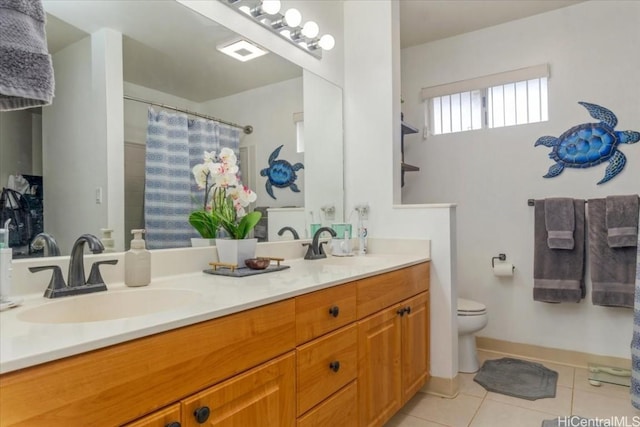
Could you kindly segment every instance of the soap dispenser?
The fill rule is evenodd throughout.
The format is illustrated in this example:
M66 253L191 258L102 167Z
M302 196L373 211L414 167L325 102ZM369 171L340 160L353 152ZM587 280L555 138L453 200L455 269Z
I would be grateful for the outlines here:
M151 275L151 258L150 253L146 248L142 235L146 231L143 229L135 229L130 232L135 236L132 240L130 249L125 255L125 285L132 287L146 286L150 283Z

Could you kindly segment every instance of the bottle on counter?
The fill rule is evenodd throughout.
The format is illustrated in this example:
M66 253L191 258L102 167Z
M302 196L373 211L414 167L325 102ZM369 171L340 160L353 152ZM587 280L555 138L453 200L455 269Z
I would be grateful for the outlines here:
M125 255L125 285L132 287L146 286L150 283L151 277L151 253L146 249L145 240L141 237L145 233L145 229L135 229L130 232L135 236L132 240L130 250Z

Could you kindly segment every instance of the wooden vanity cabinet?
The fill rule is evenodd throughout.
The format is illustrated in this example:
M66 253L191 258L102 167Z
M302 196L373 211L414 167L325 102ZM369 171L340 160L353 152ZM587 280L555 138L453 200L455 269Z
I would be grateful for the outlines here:
M214 385L295 349L295 310L293 298L215 319L12 372L0 375L0 405L2 409L1 426L23 425L28 426L114 426L130 422L181 400L194 393Z
M178 403L157 411L134 422L126 425L125 427L182 427L181 418L181 411L180 404Z
M285 355L192 396L181 401L183 420L182 427L215 426L294 427L296 422L295 411L295 355L293 351Z
M358 399L359 427L382 426L425 384L429 377L429 264L425 263L358 282L358 312L369 313L375 307L391 305L363 318L358 321L359 387ZM414 294L398 303L397 298L405 297ZM387 294L380 291L387 288Z
M70 427L92 425L139 427L186 427L235 425L239 426L290 427L381 426L412 396L423 386L429 375L429 262L416 265L325 289L253 309L13 372L0 376L0 426L62 425Z

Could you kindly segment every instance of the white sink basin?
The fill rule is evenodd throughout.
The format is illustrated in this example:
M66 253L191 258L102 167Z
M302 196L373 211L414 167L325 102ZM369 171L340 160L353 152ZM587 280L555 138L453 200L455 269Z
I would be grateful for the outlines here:
M173 289L142 289L140 290L110 291L85 295L80 295L51 301L43 305L28 309L16 316L21 320L27 322L42 323L76 323L91 322L136 317L169 310L196 302L200 294L189 290Z

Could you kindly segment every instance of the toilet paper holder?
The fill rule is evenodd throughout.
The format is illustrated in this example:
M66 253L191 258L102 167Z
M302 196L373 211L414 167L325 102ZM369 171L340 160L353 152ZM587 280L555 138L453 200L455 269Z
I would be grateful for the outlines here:
M497 259L501 261L506 261L506 254L500 254L496 257L492 257L492 268L494 268L495 267L494 263L496 259Z

